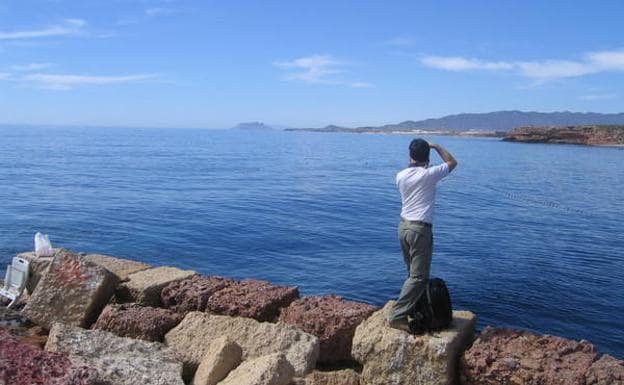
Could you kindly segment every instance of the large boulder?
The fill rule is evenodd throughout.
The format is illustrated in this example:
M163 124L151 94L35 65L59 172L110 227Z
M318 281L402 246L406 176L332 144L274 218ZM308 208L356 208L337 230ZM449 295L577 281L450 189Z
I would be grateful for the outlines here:
M284 353L287 359L294 368L297 375L302 376L314 368L319 355L319 343L317 338L290 325L278 323L259 322L249 318L214 315L200 312L189 312L179 325L170 331L165 337L166 344L176 350L185 364L185 373L195 371L205 353L210 347L214 340L222 336L226 336L237 343L242 348L244 360L278 352Z
M376 312L357 327L353 340L352 354L355 359L363 365L361 379L364 384L373 385L425 384L430 385L449 385L455 383L457 371L457 362L461 354L469 345L473 338L476 318L473 313L465 311L453 311L453 324L448 329L433 333L416 336L400 330L389 328L386 323L394 302L390 301L380 310Z
M280 308L286 307L293 301L299 298L299 292L297 287L286 287L273 285L269 282L250 279L247 279L231 285L216 292L208 298L207 307L208 311L216 314L247 317L255 319L259 321L272 321L276 319L279 314Z
M122 282L128 280L130 274L131 274L151 268L152 266L145 263L132 260L123 259L105 255L97 254L89 254L84 257L84 259L95 263L107 269L117 275Z
M340 370L335 370L325 371L315 370L302 379L298 379L296 383L298 385L360 385L360 376L354 369L342 369Z
M178 269L173 267L157 267L130 274L127 281L122 283L119 287L116 293L116 297L119 302L135 302L143 305L152 306L161 306L161 293L162 289L173 282L186 279L197 274L195 271Z
M84 366L74 365L64 353L58 353L46 352L29 344L22 343L19 339L12 335L6 330L0 328L0 384L7 385L31 385L35 384L56 385L99 385L97 373L95 369Z
M230 373L219 385L288 385L294 375L294 369L284 355L280 353L275 353L244 361L241 365Z
M161 292L161 300L164 306L171 309L184 314L191 311L206 311L209 298L218 291L235 284L237 281L221 277L213 276L208 277L197 275L186 279L170 283Z
M224 336L214 340L208 350L204 355L200 364L193 378L192 385L215 385L225 378L229 373L241 363L242 357L242 350L240 346L228 338Z
M461 382L465 385L522 384L531 385L586 385L585 376L597 356L593 346L585 341L578 342L554 336L543 336L524 331L511 330L496 328L486 328L470 349L466 351L462 359L462 371Z
M162 342L165 334L182 321L183 315L167 309L149 307L136 304L109 304L102 312L96 322L92 325L92 329L97 329L111 332L119 336L142 339L149 341L158 341Z
M46 351L66 353L73 363L96 368L98 372L98 378L103 382L118 385L184 385L182 378L182 364L175 358L175 354L163 344L156 342L150 342L128 338L120 337L110 333L98 330L86 330L76 327L55 323L51 330L46 347Z
M320 350L319 363L333 363L352 360L351 351L353 335L357 326L378 309L374 306L362 303L347 301L337 296L330 295L321 297L317 296L303 298L293 302L281 312L280 321L296 326L306 332L317 336L320 341Z
M615 358L609 355L603 355L600 359L592 364L586 375L586 385L624 385L624 361Z
M41 279L23 311L27 318L49 330L54 322L86 327L96 320L102 310L113 294L119 278L108 270L92 262L85 260L80 256L65 249L56 253L46 273Z

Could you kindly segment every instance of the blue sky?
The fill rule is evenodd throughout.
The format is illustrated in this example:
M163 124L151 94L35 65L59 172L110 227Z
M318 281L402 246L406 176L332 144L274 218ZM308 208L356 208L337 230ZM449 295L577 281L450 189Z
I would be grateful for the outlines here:
M272 1L92 0L0 1L0 123L27 124L228 128L241 121L256 121L298 127L314 127L328 125L372 125L428 118L463 112L483 112L506 109L546 111L567 110L576 111L621 112L624 99L624 3L619 1Z

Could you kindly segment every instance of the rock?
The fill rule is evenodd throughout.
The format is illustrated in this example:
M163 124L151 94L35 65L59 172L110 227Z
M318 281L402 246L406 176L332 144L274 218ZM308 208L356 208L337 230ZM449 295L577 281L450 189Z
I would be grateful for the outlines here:
M25 328L31 325L30 321L22 314L18 311L14 309L7 309L5 304L0 307L0 327L9 328Z
M175 358L175 354L163 344L156 342L150 342L128 338L120 337L110 333L98 330L86 330L76 327L55 323L51 330L46 347L47 351L66 353L72 362L96 368L98 372L98 377L101 381L116 385L185 385L181 378L182 364Z
M275 353L244 361L237 369L235 369L218 385L288 385L294 375L294 370L292 366L283 354L279 353Z
M519 127L507 132L503 140L513 142L540 143L571 144L598 145L620 145L624 144L624 125L578 125L576 126L567 126Z
M24 315L30 320L47 329L51 327L52 323L57 322L84 327L88 326L97 319L101 311L111 297L119 280L113 273L93 263L85 260L78 255L63 249L56 253L46 273L37 286L23 311Z
M288 306L293 301L299 297L299 292L297 287L291 287L275 286L268 282L249 279L246 279L216 292L208 298L207 310L216 314L247 317L255 319L259 321L271 321L277 318L280 308Z
M369 385L391 385L408 384L449 385L455 383L457 362L464 349L472 342L476 318L473 313L465 311L453 311L454 320L451 328L430 334L415 336L402 331L386 327L386 321L394 303L390 301L380 310L376 312L357 327L353 340L352 356L364 366L361 376L362 383Z
M65 354L47 352L28 344L22 342L0 327L0 384L7 385L32 385L36 384L55 385L91 385L102 384L97 379L97 373L95 369L81 366L75 366Z
M487 327L470 349L466 351L462 359L462 384L469 385L490 385L505 383L536 385L585 385L585 375L597 356L592 345L585 341L578 342L554 336L541 336L528 332Z
M301 383L303 385L360 385L360 376L354 369L341 369L343 370L322 371L316 370L306 376Z
M320 350L319 363L334 363L342 361L352 360L351 353L352 340L356 327L376 310L374 306L362 303L347 301L337 296L305 297L294 302L288 307L282 310L279 321L293 325L306 332L318 336L320 341Z
M165 334L178 324L182 320L183 316L170 310L159 308L148 307L136 304L109 304L102 312L100 316L92 328L111 332L119 336L142 339L149 341L158 341L162 342Z
M17 256L26 259L29 263L29 276L26 287L28 293L32 294L40 280L44 275L53 259L53 257L37 257L34 251L32 252L26 252L17 254ZM54 249L54 253L62 252L62 249Z
M84 257L85 260L93 262L109 270L119 277L121 281L127 281L130 274L145 270L151 268L152 266L141 262L113 257L99 254L89 254Z
M241 363L242 357L242 350L240 346L226 337L220 337L213 341L201 361L193 379L192 385L215 385L222 380L234 369Z
M170 283L161 292L161 301L164 306L171 309L184 314L191 311L206 311L209 298L218 291L237 282L230 279L215 276L207 277L197 275L186 279Z
M586 385L624 385L624 362L613 357L605 354L597 361L592 364L586 375Z
M143 305L152 306L161 306L160 294L163 288L171 283L185 279L197 274L196 272L189 270L183 270L172 267L158 267L133 273L128 276L128 281L121 284L116 293L117 300L121 302L135 302Z
M213 341L220 336L227 336L242 348L244 360L278 352L283 352L299 376L304 375L314 367L318 358L319 350L319 343L317 338L290 325L280 323L276 324L266 322L262 323L249 318L222 316L198 312L190 312L185 317L182 322L165 336L166 344L176 350L185 364L185 372L194 371L201 361L203 356Z

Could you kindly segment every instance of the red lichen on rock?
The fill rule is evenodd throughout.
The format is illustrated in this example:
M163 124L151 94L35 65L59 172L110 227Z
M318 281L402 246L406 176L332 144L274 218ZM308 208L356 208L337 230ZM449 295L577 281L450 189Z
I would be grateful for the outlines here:
M351 353L352 342L356 327L378 309L370 304L347 301L338 296L331 295L329 296L317 296L305 297L292 303L286 308L282 310L280 321L293 325L308 333L315 335L320 338L320 352L319 363L333 363L352 360Z
M206 277L197 275L187 279L171 283L161 291L161 300L164 306L173 310L184 314L193 311L206 311L208 301L212 295L218 291L237 283L237 281L221 277L215 276Z
M86 367L78 367L73 365L67 356L61 353L47 352L27 344L22 343L6 330L0 328L0 384L15 385L94 385L103 383L97 381L97 373L95 369Z
M297 287L291 287L277 286L265 281L247 279L240 282L237 282L211 295L207 303L207 311L216 314L234 316L240 316L252 318L261 321L272 321L276 319L279 314L280 308L286 307L293 301L299 298L299 292Z
M184 315L167 309L149 307L131 303L129 304L110 304L105 308L92 328L108 331L120 336L141 339L149 341L162 341L166 333L180 323Z
M528 332L494 328L487 327L469 350L464 353L461 361L462 369L461 377L463 385L489 385L510 384L543 385L585 385L585 377L588 370L597 357L593 345L586 341L578 342L559 337L546 335L542 336Z

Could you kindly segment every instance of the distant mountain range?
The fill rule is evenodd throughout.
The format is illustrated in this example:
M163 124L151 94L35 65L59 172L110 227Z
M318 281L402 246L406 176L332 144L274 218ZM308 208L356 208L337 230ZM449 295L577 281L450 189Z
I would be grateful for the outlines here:
M486 113L465 113L450 115L440 118L415 121L410 120L395 124L349 128L332 125L322 128L300 129L287 129L291 130L299 130L329 132L385 132L408 131L455 131L459 132L468 131L501 131L505 132L517 127L538 126L596 125L624 124L624 113L611 113L607 114L590 112L584 113L564 111L560 112L547 112L498 111Z

